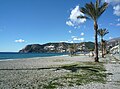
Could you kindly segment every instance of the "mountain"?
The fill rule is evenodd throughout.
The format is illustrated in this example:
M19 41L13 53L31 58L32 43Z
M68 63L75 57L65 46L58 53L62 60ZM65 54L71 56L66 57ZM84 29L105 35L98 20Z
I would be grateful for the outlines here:
M119 41L120 39L120 37L116 37L118 38L114 38L107 41L110 42Z
M110 49L111 48L118 45L120 40L120 37L116 37L118 38L114 38L107 41L107 45Z
M111 53L115 53L113 54L118 53L119 53L119 47L120 37L116 37L118 38L114 38L107 41L107 50L111 51L109 52Z
M19 51L19 53L64 53L69 52L69 47L74 44L78 46L77 47L76 51L87 50L93 50L94 48L94 43L93 42L89 42L75 43L67 43L64 42L60 43L47 43L42 45L38 44L34 44L28 45L24 48Z

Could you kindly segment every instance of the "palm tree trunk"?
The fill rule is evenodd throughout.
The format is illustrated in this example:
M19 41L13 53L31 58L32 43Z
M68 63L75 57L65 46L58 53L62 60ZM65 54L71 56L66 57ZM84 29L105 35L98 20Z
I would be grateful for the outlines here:
M107 52L106 51L106 43L107 42L103 41L103 54L104 56Z
M98 26L97 21L94 21L94 25L95 35L95 62L99 62L98 53L98 43L97 34Z
M101 47L102 53L102 57L104 57L103 48L104 50L103 45L103 38L101 38Z

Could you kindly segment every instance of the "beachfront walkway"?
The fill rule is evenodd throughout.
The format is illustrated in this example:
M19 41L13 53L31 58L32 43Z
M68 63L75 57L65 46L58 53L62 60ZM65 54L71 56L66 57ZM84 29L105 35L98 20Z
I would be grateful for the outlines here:
M106 62L105 67L108 73L112 73L108 76L108 80L107 80L109 87L110 85L109 89L120 89L120 60L117 58L119 57L113 56L108 55L106 59L107 61L106 60L107 64Z

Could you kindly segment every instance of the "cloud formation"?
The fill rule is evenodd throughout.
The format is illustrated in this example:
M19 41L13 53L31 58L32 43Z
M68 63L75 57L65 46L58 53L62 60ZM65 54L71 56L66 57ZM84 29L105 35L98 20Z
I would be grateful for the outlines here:
M120 0L103 0L103 2L106 2L112 5L113 7L113 11L114 9L113 14L115 14L116 16L120 16Z
M84 41L84 38L80 38L75 36L76 37L72 37L73 41Z
M120 26L120 23L119 23L117 24L116 25L116 26Z
M104 0L105 2L110 3L116 4L120 3L120 0Z
M81 41L84 41L84 38L81 38Z
M70 31L69 29L69 33L72 33L71 29Z
M75 41L80 41L82 39L80 38L76 38L78 37L72 39Z
M72 41L70 41L70 43L75 43Z
M118 18L117 20L119 23L120 19L120 18Z
M118 16L120 16L120 5L117 5L113 7L114 11L113 13Z
M64 42L68 43L68 41L61 41L59 42Z
M74 23L79 23L77 24L83 23L87 20L85 19L77 19L78 16L84 16L84 15L81 11L80 13L80 9L79 6L76 6L71 12L70 16L70 20Z
M66 24L69 26L74 26L74 24L70 21L66 21Z
M109 39L112 39L112 37L109 37Z
M82 31L81 36L84 36L84 33Z
M14 41L17 43L24 43L26 41L22 39L19 39Z
M69 17L69 21L66 21L66 24L69 26L77 26L85 22L87 20L85 19L79 19L76 17L80 16L84 16L84 15L81 11L80 13L80 8L81 7L77 6L71 11L71 13Z
M77 36L71 36L71 38L75 38Z

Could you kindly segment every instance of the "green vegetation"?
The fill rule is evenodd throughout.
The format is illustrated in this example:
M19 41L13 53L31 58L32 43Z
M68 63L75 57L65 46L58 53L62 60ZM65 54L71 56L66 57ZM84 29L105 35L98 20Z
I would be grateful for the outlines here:
M95 44L91 42L85 42L85 46L87 47L89 51L93 51L95 46Z
M60 77L50 79L50 81L42 87L46 89L51 89L51 88L53 89L58 87L62 87L60 88L67 86L71 87L72 86L76 86L83 85L91 83L106 83L106 79L107 75L110 75L104 72L106 71L103 65L103 63L97 63L87 62L83 62L81 63L71 64L62 66L57 68L56 71L64 69L65 70L71 71L69 72L65 75Z

